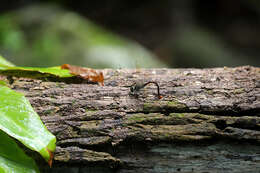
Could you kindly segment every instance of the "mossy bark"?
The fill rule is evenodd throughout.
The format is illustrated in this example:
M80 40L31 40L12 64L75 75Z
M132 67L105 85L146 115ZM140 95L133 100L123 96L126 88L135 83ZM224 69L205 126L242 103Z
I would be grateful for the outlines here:
M15 78L10 87L25 94L47 127L57 138L57 148L54 159L54 167L82 165L101 165L105 168L118 169L131 165L127 160L121 160L117 155L120 147L131 145L135 143L147 144L174 143L195 143L215 140L234 139L240 141L249 141L258 145L260 141L260 68L246 66L234 68L188 69L145 69L131 70L125 69L117 70L107 69L103 70L105 77L105 87L94 84L78 84L57 82L20 78ZM156 86L150 85L133 94L129 88L135 81L156 81L160 86L162 98L158 100Z

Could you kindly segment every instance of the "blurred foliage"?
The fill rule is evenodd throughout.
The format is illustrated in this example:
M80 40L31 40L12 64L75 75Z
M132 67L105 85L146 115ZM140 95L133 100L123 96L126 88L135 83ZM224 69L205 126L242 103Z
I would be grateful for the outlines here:
M53 6L31 6L0 16L0 51L8 57L12 57L10 60L21 66L50 66L59 65L65 63L98 68L124 68L129 67L133 68L138 66L145 67L166 67L163 63L156 59L155 56L150 53L137 43L123 38L117 35L107 31L74 13L65 11Z
M182 67L186 67L193 66L201 68L207 66L215 66L219 67L224 65L227 66L234 66L238 64L242 65L248 63L247 58L239 53L232 51L232 49L225 46L225 44L222 40L212 33L202 28L194 27L191 26L186 29L179 31L179 34L175 37L174 41L170 44L172 49L172 55L180 58L173 59L174 64L182 65Z
M0 26L0 52L7 57L20 57L18 64L36 66L45 64L49 66L66 63L96 67L113 67L117 68L124 67L149 67L153 66L161 67L161 61L165 62L172 67L204 67L249 65L260 66L260 2L256 0L247 1L239 0L214 0L210 1L204 0L166 0L162 1L152 0L148 1L128 0L123 1L117 0L112 1L106 0L99 1L83 0L74 1L70 0L37 0L31 1L1 0L0 13L4 15L4 11L8 12L8 17L2 21L6 24ZM29 6L33 3L39 4L37 8L25 8L18 10L22 6ZM54 4L61 8L40 5L39 2ZM140 43L126 40L118 35L125 36ZM104 28L108 29L119 35L108 33ZM159 59L153 64L155 54ZM148 53L140 44L149 49L150 53ZM94 25L88 20L94 21L100 25ZM90 29L87 34L85 29ZM13 13L9 11L15 9Z

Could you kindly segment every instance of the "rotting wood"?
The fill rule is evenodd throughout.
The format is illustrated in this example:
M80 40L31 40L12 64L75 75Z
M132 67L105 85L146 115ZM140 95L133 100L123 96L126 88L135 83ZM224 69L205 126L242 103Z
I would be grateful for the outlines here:
M38 80L21 78L14 78L14 82L10 86L14 89L24 93L47 127L57 138L57 150L55 154L53 165L72 164L101 164L111 168L116 168L123 164L118 158L114 157L117 146L126 145L133 142L152 143L167 142L165 143L201 141L218 138L223 138L242 140L249 140L260 144L260 68L248 66L233 68L189 69L143 69L135 70L123 69L119 70L103 69L105 79L103 87L93 84L68 84L60 82L50 82ZM130 86L137 81L156 81L160 86L160 91L163 98L158 100L156 86L150 85L141 90L134 95L130 93Z

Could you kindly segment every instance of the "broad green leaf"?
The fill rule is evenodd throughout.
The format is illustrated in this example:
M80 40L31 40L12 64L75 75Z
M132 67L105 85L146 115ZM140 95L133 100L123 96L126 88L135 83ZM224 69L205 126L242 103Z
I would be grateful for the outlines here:
M5 86L0 86L0 129L7 133L9 135L18 140L22 143L27 147L40 153L46 161L50 161L56 146L56 139L54 135L49 132L42 122L38 115L33 109L29 102L23 94L14 91Z
M61 69L60 66L55 66L57 67L45 67L47 68L39 67L9 67L5 70L13 70L17 71L21 73L24 71L38 72L44 74L49 74L59 77L71 77L74 75L70 74L69 70L65 69Z
M37 67L5 67L1 68L0 66L0 74L7 75L20 76L24 77L28 76L28 73L26 72L30 72L30 76L29 77L37 78L38 77L45 77L54 76L62 78L71 77L74 75L70 74L69 70L65 69L61 69L60 66L55 66L57 67L49 67L45 68Z
M70 74L69 70L65 69L61 69L60 66L43 68L41 67L18 67L13 64L5 59L0 55L0 74L4 74L6 75L11 74L9 75L25 76L27 75L26 72L35 72L35 76L35 77L39 75L36 73L40 73L41 75L41 77L47 77L50 75L52 75L63 78L67 77L71 77L74 75ZM32 77L34 74L31 74Z
M10 62L6 60L0 55L0 69L3 67L11 67L16 66Z
M26 155L22 149L18 146L14 140L2 131L0 129L0 172L3 173L39 173L39 171L34 160Z

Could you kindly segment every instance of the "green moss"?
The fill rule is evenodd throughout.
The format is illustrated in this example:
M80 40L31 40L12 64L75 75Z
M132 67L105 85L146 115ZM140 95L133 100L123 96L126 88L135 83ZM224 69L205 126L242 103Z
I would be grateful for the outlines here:
M144 103L143 106L143 111L146 112L157 112L161 110L160 106L157 105L153 103Z
M128 120L136 122L140 122L145 120L145 118L141 116L132 116L128 118Z
M85 112L96 112L99 111L93 108L85 108Z
M167 106L179 108L183 108L187 106L186 105L177 101L168 101L167 104Z
M143 111L146 112L156 112L169 111L167 112L179 111L187 108L188 107L184 104L177 101L157 101L159 102L144 103L143 106Z
M212 95L214 94L213 90L207 90L207 92L206 90L207 94Z
M165 107L166 110L175 111L179 111L187 108L188 107L184 104L177 101L168 101Z
M170 113L170 115L168 116L173 117L177 117L181 118L185 117L185 114L183 113Z
M140 123L144 124L148 123L149 124L156 124L156 123L160 117L153 114L136 114L132 116L127 119L132 123L132 122L136 123Z
M143 106L143 111L148 112L152 106L152 104L148 103L144 103Z
M73 107L77 102L77 100L73 100L72 103Z
M233 90L233 93L236 94L240 94L245 92L245 89L244 88L241 88Z

